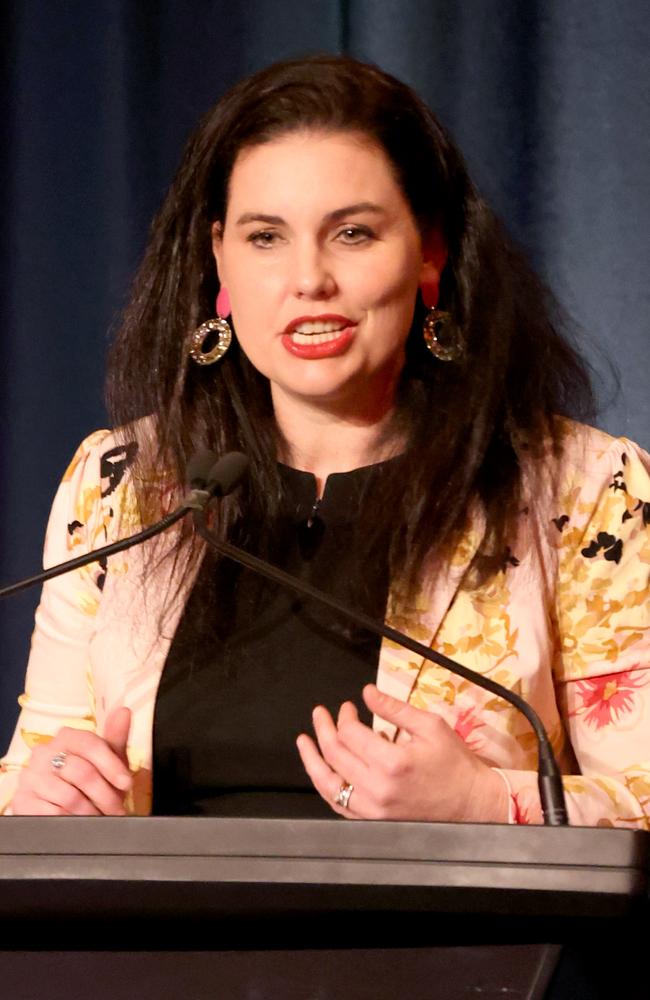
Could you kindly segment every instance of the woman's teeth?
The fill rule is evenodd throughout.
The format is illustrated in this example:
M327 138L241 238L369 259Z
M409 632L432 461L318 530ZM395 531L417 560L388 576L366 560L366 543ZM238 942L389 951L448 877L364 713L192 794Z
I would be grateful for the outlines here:
M292 341L297 344L312 344L314 345L329 342L339 338L341 330L326 333L316 334L305 334L294 331L291 335Z
M291 334L292 341L297 344L319 344L328 342L337 339L345 326L340 323L326 322L304 322L294 329Z

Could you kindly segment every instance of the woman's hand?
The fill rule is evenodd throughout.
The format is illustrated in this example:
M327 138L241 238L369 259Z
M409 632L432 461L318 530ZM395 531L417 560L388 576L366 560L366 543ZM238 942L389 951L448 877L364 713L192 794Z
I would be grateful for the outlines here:
M500 776L476 756L440 716L413 707L382 693L372 684L363 689L364 700L370 711L398 727L399 734L394 744L361 722L353 703L342 704L336 725L327 709L319 705L312 714L318 746L308 735L300 734L297 743L302 761L316 789L337 813L347 818L484 822L507 822L509 805L506 785ZM345 783L353 786L346 808L336 803L337 793Z
M125 815L124 798L133 781L126 762L126 746L131 720L131 711L124 706L112 710L107 719L103 736L69 727L63 727L49 743L36 746L27 765L21 774L11 805L13 815L75 815L80 816ZM58 768L52 761L59 761Z

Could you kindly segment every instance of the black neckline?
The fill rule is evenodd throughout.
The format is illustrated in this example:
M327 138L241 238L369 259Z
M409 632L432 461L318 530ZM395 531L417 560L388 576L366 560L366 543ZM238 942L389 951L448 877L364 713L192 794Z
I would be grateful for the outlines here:
M357 515L370 489L379 488L382 477L396 463L402 460L403 456L399 455L386 460L343 472L331 472L324 483L322 494L318 498L316 478L313 473L278 462L278 469L283 489L285 510L293 521L302 522L317 514L329 523L350 522Z

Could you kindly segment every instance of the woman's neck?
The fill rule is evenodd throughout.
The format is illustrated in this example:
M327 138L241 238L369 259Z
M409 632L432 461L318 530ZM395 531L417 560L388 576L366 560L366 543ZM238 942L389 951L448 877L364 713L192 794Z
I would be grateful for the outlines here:
M402 449L401 439L389 433L393 415L393 407L385 407L366 414L351 414L343 408L314 405L284 395L279 398L274 394L275 417L284 440L284 446L280 458L285 463L303 471L311 472L317 480L318 494L321 495L325 481L331 473L348 471L382 461L399 453Z

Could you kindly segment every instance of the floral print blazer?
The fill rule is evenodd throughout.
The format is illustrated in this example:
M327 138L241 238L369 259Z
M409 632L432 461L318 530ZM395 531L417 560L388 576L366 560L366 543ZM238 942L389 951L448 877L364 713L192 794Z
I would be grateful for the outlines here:
M541 715L561 763L571 824L650 828L650 457L630 441L567 422L564 454L556 470L559 486L546 498L538 492L522 511L504 568L486 583L472 588L465 573L481 540L481 519L475 516L451 561L428 572L416 601L406 604L398 585L392 585L388 616L391 625L523 695ZM9 812L16 779L35 744L49 740L63 725L101 731L108 711L122 703L133 710L128 759L136 778L129 811L146 815L151 803L151 735L155 695L171 639L198 567L157 561L141 586L146 545L47 582L38 609L19 721L0 773L0 808ZM477 755L499 770L511 791L511 822L541 822L536 775L536 744L530 725L511 705L384 639L380 652L377 683L383 690L422 709L440 713ZM54 503L46 537L45 561L48 566L137 531L140 526L128 469L137 445L119 445L109 431L98 431L82 443L65 474ZM374 727L395 736L389 725L375 717Z

